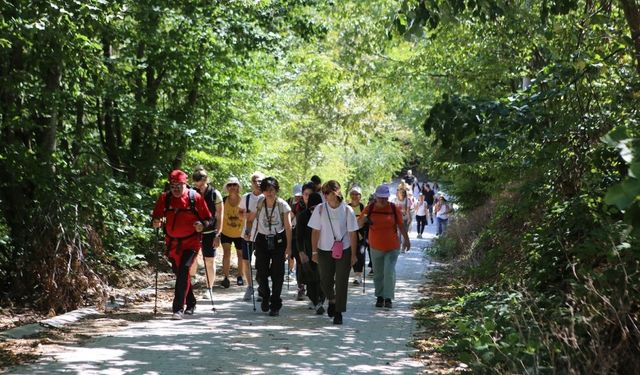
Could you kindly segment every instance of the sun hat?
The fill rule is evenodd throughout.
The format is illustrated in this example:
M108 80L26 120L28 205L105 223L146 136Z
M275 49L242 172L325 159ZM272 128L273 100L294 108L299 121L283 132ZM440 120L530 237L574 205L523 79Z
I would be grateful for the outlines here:
M297 184L293 186L293 195L296 196L302 196L302 184Z
M231 178L230 176L224 186L224 190L227 191L228 191L228 185L236 184L240 187L241 186L240 182L238 178L232 176Z
M350 193L356 192L358 194L362 195L362 191L360 187L356 185L351 188L349 193L352 194Z
M386 185L381 185L377 187L375 191L375 197L378 198L388 198L390 195L390 191L388 186Z

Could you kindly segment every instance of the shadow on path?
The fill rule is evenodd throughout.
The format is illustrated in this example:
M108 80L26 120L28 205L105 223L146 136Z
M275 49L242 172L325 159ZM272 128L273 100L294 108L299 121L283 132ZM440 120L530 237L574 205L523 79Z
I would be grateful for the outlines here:
M12 369L11 374L40 374L63 373L90 374L175 374L179 373L266 374L300 373L309 374L344 374L353 373L414 374L422 372L423 364L411 357L417 351L409 345L416 328L411 305L421 297L418 290L423 281L427 266L421 250L433 236L434 225L429 225L425 234L426 239L418 240L412 232L412 250L398 259L396 298L393 309L375 308L372 276L366 276L366 294L362 293L362 286L351 285L347 310L342 326L333 325L330 317L315 315L306 302L295 301L295 283L283 291L284 304L279 317L270 317L264 313L252 311L252 303L242 302L243 288L215 289L216 314L210 310L209 301L200 300L195 314L180 321L170 321L169 306L163 306L165 313L150 321L131 323L125 328L114 328L112 333L91 339L79 347L69 346L53 353L48 353L37 363Z

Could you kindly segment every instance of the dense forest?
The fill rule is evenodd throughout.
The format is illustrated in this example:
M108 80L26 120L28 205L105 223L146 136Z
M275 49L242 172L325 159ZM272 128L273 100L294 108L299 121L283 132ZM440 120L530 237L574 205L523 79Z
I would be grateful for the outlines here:
M279 178L285 193L314 174L348 185L357 181L367 193L406 166L414 166L425 176L443 181L459 207L452 229L429 249L432 256L455 259L458 297L424 306L421 315L447 315L451 335L442 350L485 372L550 373L632 372L640 366L640 240L640 5L637 0L376 0L366 1L278 0L180 1L78 0L18 1L0 2L0 285L1 304L20 304L61 312L104 298L105 288L117 283L122 270L145 267L154 260L149 212L171 169L205 165L217 187L232 174L245 184L255 169Z

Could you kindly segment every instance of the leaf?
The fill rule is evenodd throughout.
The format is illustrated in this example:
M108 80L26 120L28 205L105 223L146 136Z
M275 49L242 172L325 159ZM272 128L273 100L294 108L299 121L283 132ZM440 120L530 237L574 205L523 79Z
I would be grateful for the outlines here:
M638 179L640 179L640 162L633 162L635 163L631 163L629 170L629 176Z
M628 195L624 188L622 183L611 186L605 196L604 200L606 204L617 206L616 207L621 210L625 210L633 201L635 197Z

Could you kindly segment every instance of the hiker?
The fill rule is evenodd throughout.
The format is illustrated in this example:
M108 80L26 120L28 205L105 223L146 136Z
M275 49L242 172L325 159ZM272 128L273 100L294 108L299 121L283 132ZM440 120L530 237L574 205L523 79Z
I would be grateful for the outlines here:
M406 189L398 187L396 193L396 197L393 201L396 206L400 208L402 216L402 221L405 231L409 231L411 226L412 218L411 210L413 205L409 197ZM404 252L404 246L401 251Z
M396 273L395 268L400 250L400 240L397 235L399 231L403 238L403 250L409 250L410 244L408 233L403 223L400 207L389 201L390 191L388 185L379 185L375 192L375 202L366 206L360 219L360 224L369 223L368 237L371 249L371 257L375 271L373 277L374 281L376 301L375 306L390 308L395 295Z
M192 189L187 188L187 174L179 170L174 170L169 174L170 191L161 194L156 201L152 215L154 228L160 228L165 218L165 241L168 255L176 280L172 310L172 319L177 320L182 319L183 314L193 314L196 306L196 299L193 293L189 271L192 264L195 260L201 245L201 233L211 225L212 217L204 199Z
M269 316L278 316L282 305L281 292L284 279L284 263L291 253L291 242L292 236L290 214L291 209L285 200L278 197L279 183L274 177L267 177L261 181L260 188L263 195L258 201L256 208L256 213L250 213L249 219L255 219L252 229L251 236L254 240L256 259L256 265L259 294L262 298L261 307L263 312L269 311ZM271 276L271 289L268 281Z
M212 215L213 219L208 227L204 228L201 245L207 283L209 289L213 287L216 277L216 271L215 260L216 250L220 245L220 240L221 230L223 223L223 212L222 197L219 191L212 186L209 182L207 171L202 167L196 167L192 175L192 180L194 188L204 199L208 208ZM191 275L195 275L197 268L197 262L194 262L191 271Z
M423 183L422 193L424 197L424 199L427 204L427 209L431 223L432 224L434 223L433 216L433 209L435 193L426 182L424 185Z
M417 238L421 239L425 228L427 224L427 215L428 207L427 202L423 199L425 198L423 194L420 194L418 200L415 205L415 216L417 224Z
M357 262L353 266L354 276L353 285L360 285L362 282L362 276L364 268L365 259L364 250L365 229L362 225L358 230L358 239L357 246L353 246L356 253ZM349 192L350 200L349 205L352 209L357 219L359 219L364 208L364 206L361 202L362 192L360 186L353 186Z
M242 258L243 268L249 271L251 266L250 257L251 253L253 250L253 239L250 234L254 219L249 217L251 212L255 213L258 200L262 197L262 193L260 189L260 185L265 175L256 171L251 175L251 191L247 193L243 196L239 206L239 212L244 215L245 220L242 231L243 235L243 247ZM254 292L253 283L251 279L244 294L243 299L245 301L251 301Z
M325 310L323 306L325 298L320 283L320 277L317 263L312 260L312 229L308 225L310 219L315 208L322 203L322 199L319 193L309 193L306 203L306 207L296 216L297 225L295 230L296 232L297 245L294 251L296 253L299 260L298 266L301 280L306 286L306 294L313 306L314 311L318 315L324 314ZM303 189L303 195L306 190L306 183Z
M357 246L357 231L359 227L352 209L343 200L340 189L340 184L333 179L323 184L322 191L326 202L316 207L307 225L312 228L312 260L318 264L322 290L329 302L327 310L328 315L333 318L333 324L343 324L342 313L346 311L347 297L350 269L356 262L356 250L351 248Z
M412 174L412 170L410 169L408 169L406 175L402 178L407 185L412 186L416 180L415 176Z
M243 257L242 232L242 217L239 206L241 199L240 193L241 187L238 178L230 176L224 186L224 191L228 194L223 198L224 213L224 217L221 235L221 240L223 251L223 264L222 269L224 277L222 284L223 288L229 288L230 284L229 278L231 255L231 245L233 244L236 251L238 262L238 271L236 282L238 286L244 286L244 280L248 280L247 273L242 261Z
M300 278L300 267L299 269L300 260L298 256L297 245L297 233L296 229L297 223L297 215L305 209L305 200L303 196L303 184L296 184L293 188L293 195L288 202L291 208L292 237L291 246L291 255L288 261L288 281L295 270L297 290L296 300L303 301L305 296L305 287Z
M439 236L443 234L446 229L448 222L449 216L453 211L453 207L449 204L445 195L443 192L439 192L437 201L434 207L434 211L436 216L437 228L437 235Z

